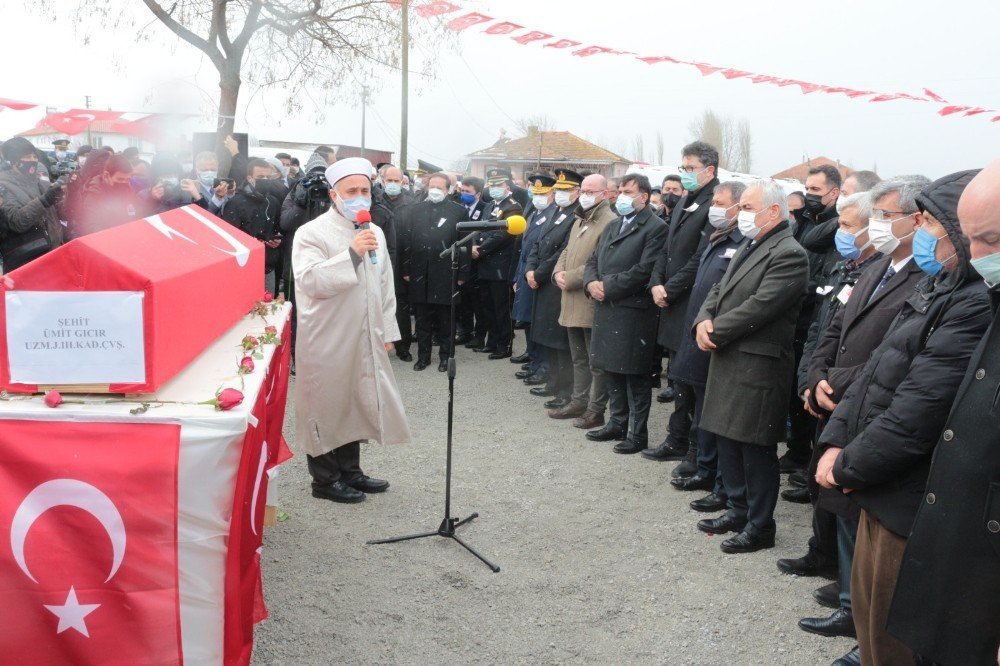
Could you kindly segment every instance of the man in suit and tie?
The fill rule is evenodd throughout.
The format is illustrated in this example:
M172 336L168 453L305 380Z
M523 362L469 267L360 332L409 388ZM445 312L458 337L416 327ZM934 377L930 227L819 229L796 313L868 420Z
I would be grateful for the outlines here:
M602 234L595 253L588 259L584 273L584 289L595 303L591 345L591 365L606 374L611 419L603 428L588 432L586 437L593 441L620 440L613 450L621 454L637 454L648 447L648 418L652 396L652 367L656 350L655 340L658 320L658 309L649 294L649 281L667 234L667 226L649 206L651 188L647 177L637 174L629 174L622 178L615 207L622 219L610 222Z
M752 183L741 196L738 228L745 238L721 281L709 293L694 323L698 348L711 353L704 406L699 426L716 435L719 465L728 499L726 513L718 518L699 521L698 528L712 534L738 533L720 544L724 553L743 553L774 547L776 529L773 514L778 497L779 479L777 443L784 438L788 404L785 398L791 389L794 363L793 341L797 318L809 281L809 263L805 250L796 242L789 226L786 197L781 187L770 179Z
M817 342L809 361L805 408L819 419L818 438L828 418L885 334L924 274L912 259L912 237L920 223L915 198L928 181L925 177L916 176L879 183L866 195L872 202L864 207L871 211L871 218L857 240L871 243L869 252L879 251L881 255L869 263ZM829 512L836 516L837 533L838 607L829 618L805 618L799 622L803 630L824 635L854 635L850 584L854 550L859 518L859 508L843 492L821 488L813 513ZM852 220L852 209L845 207L840 218L841 229ZM818 447L809 469L815 470ZM802 560L814 557L811 549Z

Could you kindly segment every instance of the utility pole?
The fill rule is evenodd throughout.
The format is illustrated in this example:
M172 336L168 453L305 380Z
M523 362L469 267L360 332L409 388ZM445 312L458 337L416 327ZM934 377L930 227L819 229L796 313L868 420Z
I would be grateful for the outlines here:
M88 124L87 129L87 144L92 146L92 138L91 133L90 124ZM85 108L90 109L91 107L91 95L85 95Z
M408 118L408 63L409 41L408 8L409 0L402 0L402 40L401 69L402 83L400 148L399 165L404 172L407 168Z
M361 134L361 157L365 159L366 149L366 107L369 87L365 86L362 89L362 101Z

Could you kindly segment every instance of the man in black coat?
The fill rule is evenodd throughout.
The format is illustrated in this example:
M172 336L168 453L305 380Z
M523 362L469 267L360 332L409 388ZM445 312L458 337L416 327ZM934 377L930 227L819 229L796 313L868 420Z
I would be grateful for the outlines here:
M667 240L651 279L651 294L657 306L661 308L657 342L666 352L671 363L675 359L683 336L690 331L683 331L688 301L702 255L708 243L712 228L708 223L708 213L718 179L717 175L719 156L716 148L704 142L697 141L684 147L682 151L681 178L684 189L687 193L672 209ZM643 452L644 457L658 461L681 460L690 454L692 461L697 450L697 437L694 431L694 393L692 387L674 379L674 409L668 423L668 434L660 446Z
M475 337L466 345L472 348L486 348L491 350L491 355L498 354L497 359L509 357L513 338L513 323L511 319L512 283L515 258L516 237L503 230L483 232L472 247L472 257L476 274L478 310ZM482 199L483 181L477 178L467 178L463 183L463 190L477 192L477 201L469 208L471 220L476 221L488 218L502 212L508 215L520 214L520 207L505 187L510 174L508 169L492 168L487 171L486 185L494 191L502 190L502 195L490 203Z
M399 221L396 212L414 202L412 195L402 187L403 174L399 168L391 164L384 164L379 170L382 186L378 195L373 192L373 207L376 203L393 212L393 229L395 237L399 235L398 230ZM407 298L407 287L398 266L398 253L394 255L394 276L396 296L396 320L400 331L401 339L395 343L395 354L401 361L408 362L412 360L410 349L413 339L412 313ZM373 222L376 215L373 211Z
M719 466L728 500L727 511L721 518L701 520L697 528L712 534L738 533L720 544L724 553L747 553L774 546L776 528L773 515L778 495L779 479L777 443L783 438L787 413L787 397L794 373L792 345L798 313L808 281L808 258L789 228L785 194L777 182L760 180L748 187L741 196L738 229L748 238L734 256L723 279L711 289L694 323L699 350L711 352L704 407L699 426L716 435Z
M591 347L591 365L605 372L609 397L610 419L603 428L588 432L586 437L593 441L622 440L612 449L617 453L633 455L648 447L648 419L652 396L651 368L655 359L658 311L649 294L649 280L667 235L667 226L648 205L652 190L648 180L644 175L630 174L621 179L615 206L622 220L612 222L605 228L595 252L587 262L584 277L584 289L595 302Z
M265 244L265 289L274 294L277 282L275 272L281 257L280 210L286 192L280 182L269 179L273 171L273 167L263 160L254 157L247 164L246 182L236 192L226 205L222 215L224 220Z
M921 176L879 184L869 195L871 212L867 230L863 237L871 241L871 249L882 253L859 276L850 270L845 279L827 294L830 318L818 315L813 325L800 368L800 390L806 402L804 407L819 419L819 433L834 405L841 400L847 388L863 367L870 354L881 342L889 326L924 274L912 260L912 240L917 223L916 196L929 181ZM855 533L858 511L855 504L838 492L822 490L812 480L807 491L814 505L811 536L805 556L778 560L778 568L786 573L802 576L823 575L837 567L839 583L834 583L841 608L850 608L849 576L853 554L853 535L847 543L842 537ZM838 535L838 516L853 520L853 530ZM815 472L815 457L809 467ZM853 211L845 208L845 215L851 216ZM840 297L848 301L842 308ZM849 525L840 520L842 529ZM813 595L824 594L818 590Z
M447 174L435 173L427 178L427 199L401 209L399 213L400 222L397 239L400 269L408 288L408 299L416 314L416 337L419 352L413 370L422 371L431 363L433 329L438 329L441 342L438 370L442 372L447 369L447 359L451 355L454 342L450 335L450 307L453 288L451 258L438 256L460 238L456 224L467 219L467 210L446 197L449 184ZM467 253L461 251L457 281L459 287L469 278L470 266Z
M973 354L932 459L924 500L920 505L905 548L886 629L926 659L942 664L993 664L1000 656L1000 471L1000 424L997 401L1000 390L1000 229L1000 162L994 162L971 181L959 201L958 214L964 235L969 238L972 265L989 287L993 321Z
M575 220L582 176L568 169L556 169L556 183L553 187L556 211L542 226L535 244L529 254L526 266L525 278L529 288L535 291L530 334L533 342L541 348L550 365L548 380L544 386L533 387L530 391L533 395L554 398L545 403L546 409L558 409L568 404L572 389L572 360L570 355L568 334L565 328L559 324L562 296L561 290L552 280L555 266L568 241L570 231Z
M691 387L694 393L694 419L699 422L704 408L705 392L711 354L699 349L690 331L703 303L714 285L721 281L744 238L737 228L739 200L746 187L742 182L728 181L716 186L708 215L708 222L712 230L707 247L702 253L698 271L688 299L684 324L685 334L681 336L679 349L669 368L669 375L674 381ZM721 476L718 472L717 444L715 434L697 427L696 471L690 476L671 479L671 485L680 490L711 490L708 496L691 502L690 507L697 511L712 512L723 510L726 506L727 498Z
M834 410L818 441L823 452L817 466L816 481L826 489L841 489L861 507L851 584L851 598L862 663L868 664L914 663L915 653L885 631L886 622L904 548L920 505L936 503L936 487L925 491L932 456L970 359L992 318L989 299L981 279L969 264L968 240L961 233L956 213L959 196L977 171L965 171L943 177L926 187L917 198L920 225L913 240L914 261L929 275L906 302L881 344L875 349ZM954 432L943 432L943 446L951 446Z

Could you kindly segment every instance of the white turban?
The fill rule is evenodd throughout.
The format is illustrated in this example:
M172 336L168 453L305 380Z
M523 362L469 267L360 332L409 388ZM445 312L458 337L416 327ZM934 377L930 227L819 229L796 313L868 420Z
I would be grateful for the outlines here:
M327 181L333 186L339 181L346 177L354 175L366 176L370 181L373 167L369 160L358 157L352 157L339 160L327 168L325 173Z
M289 171L289 167L284 166L278 158L272 157L268 157L263 159L275 168L277 172L282 178L287 178Z

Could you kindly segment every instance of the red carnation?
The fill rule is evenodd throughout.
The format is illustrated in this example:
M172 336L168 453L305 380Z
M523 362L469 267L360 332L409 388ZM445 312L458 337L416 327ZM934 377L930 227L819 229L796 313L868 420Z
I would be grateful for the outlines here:
M253 372L255 367L252 357L246 356L241 359L240 364L239 370L240 374L249 374Z
M63 399L61 395L58 391L53 390L48 392L44 396L44 402L47 407L54 408L58 407L59 405L63 403Z
M274 296L269 292L265 292L263 296L262 301L265 303L269 303L273 301L274 300Z
M223 411L228 411L241 404L244 398L243 393L236 389L232 388L227 388L220 392L217 397L218 401L218 408Z
M272 326L267 326L265 329L265 334L271 336L273 336L277 335L277 330L276 326L270 325Z

